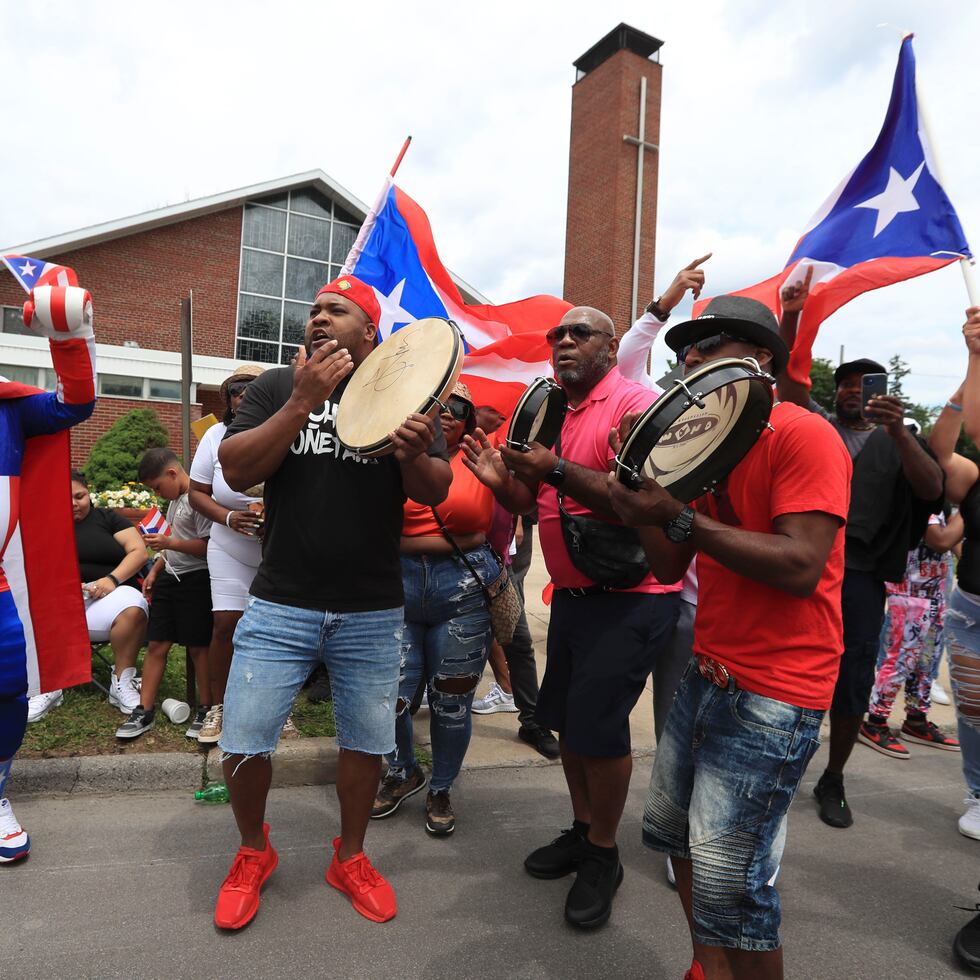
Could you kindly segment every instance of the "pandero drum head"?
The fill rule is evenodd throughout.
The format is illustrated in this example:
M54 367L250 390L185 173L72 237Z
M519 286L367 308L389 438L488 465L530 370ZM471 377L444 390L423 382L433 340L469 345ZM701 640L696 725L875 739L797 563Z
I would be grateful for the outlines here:
M528 388L517 404L513 413L505 444L513 450L528 452L530 442L536 442L549 449L553 447L559 436L567 408L567 397L563 388L551 379L537 378Z
M454 323L441 318L425 318L413 322L393 333L372 351L351 376L339 403L336 422L337 435L343 445L352 451L370 458L387 455L395 450L387 435L398 428L411 413L419 413L434 417L454 387L461 372L464 351L461 337Z
M723 480L752 447L768 424L773 404L772 378L761 371L753 359L724 358L706 364L679 380L636 420L615 461L617 479L635 489L641 485L640 475L655 480L677 498L685 502L694 500Z

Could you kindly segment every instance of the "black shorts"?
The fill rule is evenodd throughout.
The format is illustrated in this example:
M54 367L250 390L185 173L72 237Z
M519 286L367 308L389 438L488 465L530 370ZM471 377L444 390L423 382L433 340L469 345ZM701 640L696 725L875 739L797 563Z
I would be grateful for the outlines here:
M844 649L832 704L831 710L842 715L863 716L867 711L874 680L876 663L884 614L885 594L885 583L869 572L846 569L843 577L842 594L842 608Z
M158 576L152 590L147 637L150 642L169 642L198 647L210 645L213 621L210 577L206 568L182 574L179 579L165 570Z
M679 594L606 593L577 597L556 589L553 599L547 641L547 664L537 703L536 720L542 727L560 733L569 750L585 756L615 758L627 755L631 752L629 717L655 664L658 648L670 637L679 613Z

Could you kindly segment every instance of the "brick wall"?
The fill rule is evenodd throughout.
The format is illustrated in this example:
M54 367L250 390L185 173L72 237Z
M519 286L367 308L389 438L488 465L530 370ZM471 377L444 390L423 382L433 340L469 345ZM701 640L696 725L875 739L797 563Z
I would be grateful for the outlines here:
M574 304L593 306L610 314L620 334L630 326L637 160L637 147L622 140L624 135L638 136L640 77L647 77L645 142L659 144L662 67L628 50L620 50L576 83L573 88L564 286L564 298ZM638 304L640 310L653 297L658 165L659 153L645 151Z
M153 409L169 433L169 445L179 457L183 457L181 422L181 408L180 403L137 400L109 397L99 398L92 417L71 430L71 452L72 466L77 469L84 465L96 439L104 433L123 415L133 409ZM206 414L199 403L191 403L191 421L195 420ZM192 454L196 447L196 441L192 435Z

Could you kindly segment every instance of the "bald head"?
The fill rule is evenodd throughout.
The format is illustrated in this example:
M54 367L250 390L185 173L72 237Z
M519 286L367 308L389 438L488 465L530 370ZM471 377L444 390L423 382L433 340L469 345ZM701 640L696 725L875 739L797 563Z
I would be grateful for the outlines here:
M579 306L571 309L563 316L561 322L566 323L584 322L594 330L601 330L615 336L615 328L612 320L607 314L595 308L584 306Z

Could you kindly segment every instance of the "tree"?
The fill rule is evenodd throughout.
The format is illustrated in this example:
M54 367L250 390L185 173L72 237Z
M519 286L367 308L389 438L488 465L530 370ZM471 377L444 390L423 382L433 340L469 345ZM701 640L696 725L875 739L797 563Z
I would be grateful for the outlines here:
M129 482L136 481L139 460L147 448L167 446L169 439L169 434L152 409L134 409L122 416L94 444L83 471L92 490L116 489Z
M811 383L811 397L827 411L833 414L835 410L836 390L836 385L833 378L834 368L831 362L826 358L815 357L812 362L810 375Z

